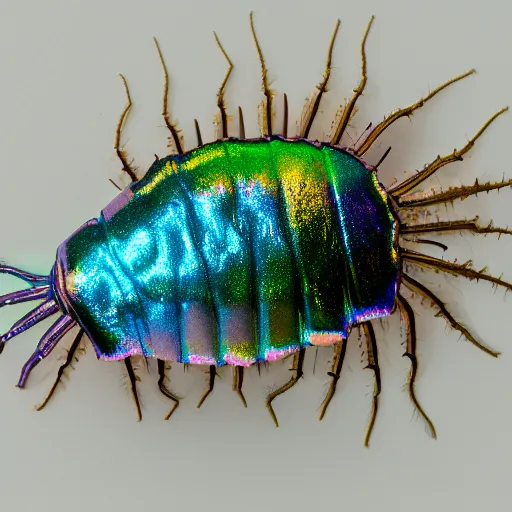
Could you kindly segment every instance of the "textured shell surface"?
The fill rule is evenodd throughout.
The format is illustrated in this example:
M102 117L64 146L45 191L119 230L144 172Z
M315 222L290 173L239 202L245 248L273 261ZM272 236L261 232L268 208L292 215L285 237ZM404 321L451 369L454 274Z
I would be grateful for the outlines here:
M276 360L309 345L331 345L346 338L354 324L389 314L394 307L398 276L396 224L388 199L372 168L347 151L325 144L275 136L250 140L229 139L207 144L185 153L156 160L143 179L129 186L103 210L99 218L87 222L60 246L54 271L56 292L67 309L88 333L101 359L122 359L134 354L193 364L248 366L256 362Z

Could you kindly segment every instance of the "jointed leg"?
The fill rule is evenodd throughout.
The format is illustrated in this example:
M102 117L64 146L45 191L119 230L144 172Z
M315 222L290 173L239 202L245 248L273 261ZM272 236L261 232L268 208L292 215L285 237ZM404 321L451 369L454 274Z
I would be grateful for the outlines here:
M331 74L332 54L334 45L340 24L339 18L336 22L331 39L329 47L325 70L322 81L318 84L304 107L303 114L300 125L298 137L307 138L316 115L318 111L322 96L327 90L327 85Z
M130 94L126 79L124 75L120 74L126 93L127 103L120 117L116 130L114 149L123 166L122 170L128 174L132 182L138 181L135 171L127 160L127 155L125 150L121 149L121 145L120 141L122 129L132 105L131 97Z
M209 383L207 391L204 394L200 400L197 405L197 408L200 408L206 399L212 392L214 388L215 381L216 375L216 366L214 365L210 365L209 370Z
M327 374L332 378L329 389L321 405L320 409L319 420L324 418L327 408L335 393L337 385L341 372L344 359L346 354L347 340L345 339L334 346L334 350L332 364L332 370Z
M411 362L411 368L408 383L409 396L415 407L418 412L427 424L431 435L435 440L436 436L436 431L432 422L426 414L420 404L415 394L415 383L418 367L418 363L416 353L416 332L414 311L408 302L399 294L397 296L397 302L406 324L407 332L407 349L403 356L409 358Z
M405 285L410 289L418 292L432 302L439 310L441 314L451 326L454 329L458 331L469 341L478 348L488 354L494 357L499 357L499 352L494 351L478 342L473 336L465 327L455 320L451 314L447 309L445 304L430 290L425 286L405 273L402 273L402 279Z
M361 71L362 75L361 80L357 88L353 90L354 94L344 110L334 132L334 134L331 140L331 144L335 145L338 144L350 121L357 101L362 94L365 88L367 80L367 63L365 49L366 42L374 17L372 15L365 31L361 45L361 50L362 66Z
M273 420L277 428L279 425L276 415L273 408L271 404L274 399L278 396L282 394L292 388L303 375L303 366L305 354L305 349L301 348L298 352L294 353L293 360L291 371L295 373L293 375L288 382L268 395L266 401L266 405Z
M166 387L165 382L166 377L165 372L166 368L164 360L158 359L157 361L159 377L158 386L162 394L174 402L173 406L166 416L164 420L168 420L172 415L179 405L179 399Z
M446 165L458 161L462 161L463 157L474 145L476 141L497 117L509 110L507 106L493 115L468 142L464 147L458 150L456 149L451 153L443 157L439 156L432 162L425 167L422 171L415 174L401 183L394 187L389 191L393 197L399 197L415 188L440 169Z
M222 83L218 91L217 96L217 105L220 111L222 130L222 138L228 138L228 127L226 111L226 107L224 101L224 96L225 88L233 68L234 67L232 62L222 46L218 37L214 31L214 36L217 44L228 63L228 69L226 73Z
M262 88L265 99L262 104L261 113L261 123L260 128L262 136L268 136L272 135L272 103L273 95L268 85L267 70L261 48L258 40L256 34L253 21L253 13L251 10L250 17L250 26L261 66L262 82Z
M361 324L365 334L368 358L368 364L366 368L373 370L375 378L371 412L369 421L367 427L364 442L364 446L368 447L370 443L370 439L377 415L379 402L378 400L381 389L381 382L380 369L378 361L378 349L377 347L375 333L371 322L368 321Z
M464 199L472 195L475 195L481 192L488 192L494 190L498 190L502 188L512 186L512 179L508 180L503 180L500 182L488 182L481 185L476 179L474 185L457 187L450 187L447 191L436 192L422 197L409 199L405 198L401 199L397 202L400 209L409 208L424 207L436 204L452 202L456 199Z
M243 380L244 376L244 367L240 366L233 366L233 384L232 389L237 393L241 400L245 408L247 408L247 404L246 400L242 391Z
M492 226L492 223L486 226L480 226L478 223L479 218L475 217L474 219L468 220L462 220L441 222L421 224L403 225L400 228L400 234L412 233L413 234L434 232L434 233L458 231L465 230L480 234L488 234L493 233L500 234L512 234L512 230L504 228L497 228Z
M407 107L398 110L386 117L382 122L377 125L364 141L359 148L355 150L356 155L361 156L367 152L379 136L392 124L397 120L403 117L412 115L416 110L420 108L428 101L450 85L476 72L473 68L439 86L428 95Z
M171 134L172 139L174 143L177 153L182 154L183 152L182 144L176 124L171 121L168 105L169 83L169 77L167 67L160 47L158 42L156 38L153 39L155 43L160 61L164 72L164 86L163 103L162 114L164 118L165 123Z
M71 365L72 362L75 357L75 353L79 346L82 340L84 334L84 330L80 329L71 346L69 350L65 361L58 370L57 376L52 387L51 388L46 397L36 409L37 411L41 411L48 403L54 394L56 390L67 367Z
M404 260L411 263L438 271L442 271L456 276L460 275L470 280L482 280L490 282L497 286L501 286L510 290L512 290L512 284L501 279L484 273L485 268L481 271L473 270L470 266L472 262L469 261L464 264L459 264L447 261L423 254L401 248L401 255Z
M138 418L138 422L142 420L142 416L140 403L137 391L136 383L137 379L131 361L130 356L124 360L130 382L132 394L136 408Z

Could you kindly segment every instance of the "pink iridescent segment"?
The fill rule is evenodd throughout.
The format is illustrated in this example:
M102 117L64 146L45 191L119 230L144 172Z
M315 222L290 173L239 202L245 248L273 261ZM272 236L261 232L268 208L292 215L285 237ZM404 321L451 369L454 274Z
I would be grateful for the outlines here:
M272 348L265 351L265 360L269 362L276 361L296 352L301 348L297 345L293 345L288 347L279 349Z
M215 365L217 364L216 360L212 357L209 357L195 354L191 354L188 356L188 360L189 364L206 365Z
M226 364L245 367L248 367L256 363L256 359L254 358L244 358L241 356L231 353L227 353L224 357L224 361Z
M310 333L309 338L310 344L314 346L331 346L342 341L344 338L341 333L337 332L321 332L317 333Z

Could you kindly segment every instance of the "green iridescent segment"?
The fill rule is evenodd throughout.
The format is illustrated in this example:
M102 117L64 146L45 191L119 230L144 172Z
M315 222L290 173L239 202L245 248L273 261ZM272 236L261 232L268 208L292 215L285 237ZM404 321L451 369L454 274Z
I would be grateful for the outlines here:
M387 203L387 197L370 168L346 151L306 141L275 137L245 141L235 140L218 141L182 155L170 156L155 162L142 180L130 186L103 213L97 222L84 227L62 245L61 265L67 272L68 301L94 341L99 356L108 359L119 359L135 353L194 364L227 364L248 365L257 361L277 359L306 345L328 345L346 337L353 324L390 313L395 301L398 271L394 220Z

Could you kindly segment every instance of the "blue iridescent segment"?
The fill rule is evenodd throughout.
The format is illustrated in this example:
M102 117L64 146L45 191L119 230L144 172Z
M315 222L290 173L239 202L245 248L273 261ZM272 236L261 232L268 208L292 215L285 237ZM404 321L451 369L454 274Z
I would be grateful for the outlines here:
M307 345L330 345L346 338L353 324L390 313L394 307L398 275L398 258L396 248L396 224L385 193L371 168L348 152L323 144L274 137L261 139L219 141L183 154L157 160L143 179L127 188L105 209L97 220L90 221L63 243L58 252L56 271L66 306L89 334L101 359L120 359L135 354L194 364L247 366L258 361L278 359Z

